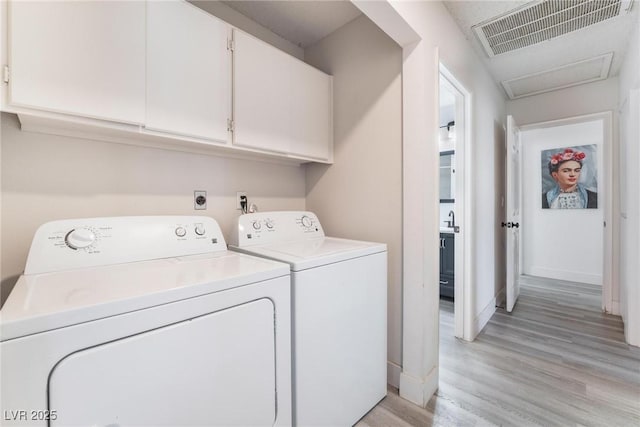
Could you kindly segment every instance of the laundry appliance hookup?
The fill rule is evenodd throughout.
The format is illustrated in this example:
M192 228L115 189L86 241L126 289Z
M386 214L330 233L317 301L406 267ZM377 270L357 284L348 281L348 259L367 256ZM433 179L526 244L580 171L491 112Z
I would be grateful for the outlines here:
M236 194L236 208L237 210L241 210L246 211L247 203L248 202L247 195L246 191L237 191Z
M196 190L195 192L194 190L194 209L197 210L205 210L207 207L206 191L200 191Z

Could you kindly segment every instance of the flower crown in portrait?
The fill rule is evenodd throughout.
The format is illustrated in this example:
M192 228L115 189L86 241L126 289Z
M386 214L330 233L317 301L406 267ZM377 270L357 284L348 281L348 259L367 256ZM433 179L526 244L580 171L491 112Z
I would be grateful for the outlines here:
M550 165L556 165L566 161L573 160L581 163L586 156L584 152L579 151L575 151L570 148L566 148L563 152L557 153L551 156L550 161Z

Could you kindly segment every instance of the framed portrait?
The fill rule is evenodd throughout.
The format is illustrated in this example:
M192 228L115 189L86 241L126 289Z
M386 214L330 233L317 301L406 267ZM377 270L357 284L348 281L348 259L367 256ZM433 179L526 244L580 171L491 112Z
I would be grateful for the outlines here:
M541 200L543 209L597 209L598 205L597 164L597 144L562 147L541 151L541 168L542 190Z

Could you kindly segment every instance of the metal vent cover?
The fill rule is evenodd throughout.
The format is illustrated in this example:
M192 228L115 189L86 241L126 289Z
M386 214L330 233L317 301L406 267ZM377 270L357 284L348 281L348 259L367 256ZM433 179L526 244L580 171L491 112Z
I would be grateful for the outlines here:
M539 43L586 27L620 15L621 11L630 11L633 0L544 0L534 2L472 27L490 58L491 57Z

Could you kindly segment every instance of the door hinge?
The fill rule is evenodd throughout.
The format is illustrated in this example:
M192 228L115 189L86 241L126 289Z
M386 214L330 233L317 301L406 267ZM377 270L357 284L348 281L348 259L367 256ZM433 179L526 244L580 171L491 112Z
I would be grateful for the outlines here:
M4 83L9 83L9 75L10 77L9 70L9 66L7 65L5 65L3 69L3 79Z
M229 50L233 52L235 49L235 43L233 39L232 38L228 38L227 41L227 50Z
M227 130L230 132L234 132L235 130L235 124L234 120L228 119L227 122Z

